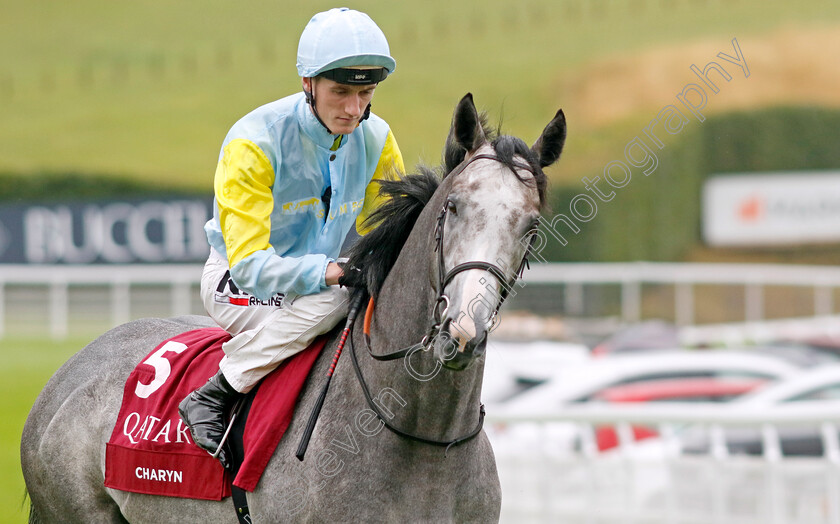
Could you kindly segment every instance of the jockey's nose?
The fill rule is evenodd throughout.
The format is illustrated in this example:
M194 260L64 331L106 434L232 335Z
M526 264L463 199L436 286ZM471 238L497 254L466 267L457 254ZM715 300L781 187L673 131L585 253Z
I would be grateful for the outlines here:
M348 95L345 103L345 112L349 115L357 118L361 117L363 109L363 101L361 95L358 93L353 93Z

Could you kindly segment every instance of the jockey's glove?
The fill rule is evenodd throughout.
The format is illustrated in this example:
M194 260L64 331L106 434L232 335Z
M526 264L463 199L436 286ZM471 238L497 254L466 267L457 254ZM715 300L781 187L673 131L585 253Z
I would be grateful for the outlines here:
M339 285L343 287L357 287L362 288L365 286L364 279L361 269L355 266L348 265L343 261L337 261L336 263L342 267L344 273L338 279Z

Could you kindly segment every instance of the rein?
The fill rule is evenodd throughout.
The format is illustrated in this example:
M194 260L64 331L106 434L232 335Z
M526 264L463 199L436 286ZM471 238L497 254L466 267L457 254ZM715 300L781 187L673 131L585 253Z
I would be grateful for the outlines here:
M370 299L365 315L363 330L363 339L369 355L379 361L388 361L403 358L422 347L428 351L441 331L449 304L449 299L445 292L445 288L455 276L465 271L477 269L489 272L499 281L501 288L499 302L491 317L492 323L491 330L495 325L499 310L517 279L521 277L525 268L529 267L528 256L535 237L533 236L518 268L511 278L507 278L505 271L492 263L481 261L470 261L459 264L450 270L446 271L443 254L445 221L448 214L450 200L447 198L438 216L435 232L435 250L438 254L438 279L437 297L433 312L433 322L429 330L420 343L381 355L374 354L370 346L370 328L374 307L374 299ZM426 438L403 431L391 424L374 401L361 371L353 342L354 338L351 333L349 340L351 358L355 372L369 407L389 430L399 436L420 443L446 447L446 452L453 446L470 440L481 432L485 416L484 404L480 404L478 423L470 433L452 440L446 441ZM485 154L479 154L464 162L449 175L450 177L462 173L474 160L485 159L499 161L496 156ZM517 163L516 167L531 170L528 166ZM440 304L445 304L441 312Z
M380 361L387 361L405 357L412 352L422 348L428 351L442 330L450 299L445 293L445 287L461 272L477 269L489 272L498 280L501 286L500 299L491 319L492 323L491 328L495 325L498 313L510 290L528 265L528 257L535 237L532 236L519 267L509 280L504 270L491 263L482 261L470 261L457 265L449 271L445 269L443 253L444 243L444 227L449 208L450 200L447 198L438 216L435 232L435 250L438 254L438 281L437 297L433 312L433 322L429 330L420 343L383 355L377 355L372 352L370 345L370 325L375 304L371 297L366 311L363 329L363 338L369 354L373 358ZM345 340L349 342L351 358L356 375L368 405L385 427L398 436L420 443L446 447L445 453L453 446L467 441L478 435L482 431L485 415L484 405L480 404L478 423L470 433L458 438L446 441L427 438L403 431L391 424L373 399L360 368L353 341L354 322L361 296L357 296L353 301L353 305L327 377L327 381L312 412L296 455L299 460L303 460L311 435L318 418L336 363L344 345ZM477 159L488 159L501 162L496 156L485 154L479 154L465 161L448 176L452 177L463 172L465 168ZM529 166L514 164L518 168L530 170ZM439 307L443 302L445 305L442 312Z
M485 409L483 404L480 405L478 424L470 433L452 440L447 441L432 439L420 436L401 430L390 423L372 397L359 365L352 334L349 338L349 348L354 370L364 395L369 407L383 424L389 430L399 436L413 441L425 444L445 447L445 454L453 446L467 441L478 435L482 431L485 415ZM366 314L364 330L364 336L369 339L369 320L373 307L373 299L371 299Z

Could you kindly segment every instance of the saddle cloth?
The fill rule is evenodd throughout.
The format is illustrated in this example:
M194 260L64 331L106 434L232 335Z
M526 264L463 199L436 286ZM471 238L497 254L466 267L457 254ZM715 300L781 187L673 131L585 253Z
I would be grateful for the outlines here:
M219 462L193 443L189 430L178 415L178 403L215 374L223 354L222 344L231 337L220 328L203 328L184 333L165 341L152 350L130 374L125 385L122 403L113 432L106 446L105 487L146 494L213 500L219 500L230 495L230 480ZM319 337L309 348L285 361L261 383L256 391L245 426L243 441L245 457L233 483L246 491L254 491L264 469L291 420L299 393L313 365L326 341L326 337Z

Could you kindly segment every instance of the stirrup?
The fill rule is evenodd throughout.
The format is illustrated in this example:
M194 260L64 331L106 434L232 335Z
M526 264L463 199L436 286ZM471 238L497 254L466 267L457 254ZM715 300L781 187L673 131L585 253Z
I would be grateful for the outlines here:
M206 450L214 459L218 459L222 451L228 437L232 429L241 406L241 402L238 402L231 414L230 420L225 431L215 452L211 452Z
M231 412L230 419L220 441L220 442L215 452L204 450L214 458L218 460L224 449L225 444L235 423L237 416L245 405L245 395L236 401ZM229 463L234 457L228 457ZM232 464L228 465L232 467Z

